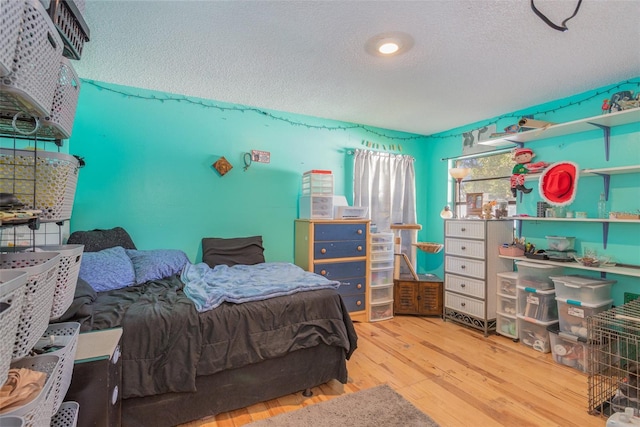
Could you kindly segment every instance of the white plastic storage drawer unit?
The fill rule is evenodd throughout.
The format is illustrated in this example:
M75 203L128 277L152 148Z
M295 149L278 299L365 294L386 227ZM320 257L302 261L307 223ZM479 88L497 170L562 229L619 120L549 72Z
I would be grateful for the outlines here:
M303 219L333 219L333 196L330 195L324 196L311 195L313 196L301 196L299 202L299 217Z
M496 330L497 280L497 273L513 271L512 261L498 257L498 249L502 244L513 242L513 221L493 220L489 221L464 219L445 220L444 268L445 272L444 285L444 313L443 317L483 331L486 337L490 330Z

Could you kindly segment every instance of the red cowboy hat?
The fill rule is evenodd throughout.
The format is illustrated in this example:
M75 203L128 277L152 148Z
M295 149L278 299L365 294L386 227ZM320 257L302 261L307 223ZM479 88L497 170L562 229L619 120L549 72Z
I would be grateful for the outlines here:
M539 190L542 198L551 205L558 206L564 206L572 203L575 197L579 172L578 167L574 162L563 161L552 164L543 171L539 181Z

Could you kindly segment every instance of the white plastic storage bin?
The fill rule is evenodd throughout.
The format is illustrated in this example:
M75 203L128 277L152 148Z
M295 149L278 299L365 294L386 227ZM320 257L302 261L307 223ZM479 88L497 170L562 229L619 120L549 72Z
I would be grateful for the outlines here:
M515 297L517 292L517 284L518 272L504 272L502 273L498 273L497 276L498 283L497 284L497 290L498 294L506 296L511 296Z
M528 287L541 290L554 289L554 283L549 277L562 275L563 267L519 261L516 264L518 272L517 285L523 287Z
M0 384L4 384L6 380L13 352L13 343L17 334L18 323L21 315L22 306L24 298L27 275L24 271L14 270L0 270L0 342L3 344L0 347Z
M611 290L612 286L616 281L576 275L568 275L566 276L552 276L551 278L555 284L556 296L563 299L581 301L585 303L591 303L596 304L611 299Z
M77 425L77 421L79 409L79 405L77 402L69 401L67 402L63 402L58 411L51 419L50 427L74 427Z
M532 288L518 286L518 314L522 314L524 317L534 319L539 321L546 322L558 320L558 307L555 298L555 290L540 290Z
M56 89L59 68L63 50L63 43L54 25L39 0L10 0L1 3L20 3L22 7L20 15L2 23L11 39L0 41L8 45L15 41L9 72L0 79L0 96L3 106L13 106L10 112L25 112L36 117L46 117L50 115L54 93ZM17 25L19 36L14 40L12 35L15 31Z
M389 248L388 244L392 244L391 245L390 249L393 250L394 234L392 233L372 233L371 236L372 250L374 250L373 246L378 245L385 245L384 248Z
M371 292L370 303L373 304L386 302L393 301L393 294L394 286L392 283L391 285L377 286L371 286L370 289Z
M75 322L60 323L50 324L40 340L33 346L36 353L48 354L58 356L59 360L56 370L52 375L54 376L51 392L52 406L51 417L58 411L63 401L71 382L79 333L80 331L80 324Z
M25 425L25 421L23 417L15 416L10 416L0 415L0 426L5 427L24 427Z
M500 313L497 313L496 324L496 332L502 335L513 339L517 339L519 338L518 334L517 317L504 314Z
M300 196L299 214L299 218L304 219L333 219L333 196L330 195L326 196Z
M51 107L51 114L43 119L41 123L48 135L53 138L64 139L68 139L71 135L73 127L81 83L70 61L65 58L60 58L58 77Z
M596 303L587 303L579 301L556 298L558 306L559 320L559 325L560 331L564 332L585 338L587 337L587 318L595 315L599 313L610 309L613 303L612 299Z
M390 259L373 261L372 259L371 265L371 269L374 270L388 269L392 269L394 266L393 258Z
M45 385L34 399L23 405L4 413L3 415L23 417L25 421L25 426L32 427L36 427L49 426L52 414L53 395L51 392L55 379L55 374L59 361L58 356L47 354L31 357L26 357L16 361L11 364L11 368L22 368L45 373L46 377Z
M541 322L518 315L518 326L517 324L519 338L520 342L525 345L543 353L549 353L551 350L549 334L547 327L558 322L557 320L548 322Z
M370 321L372 322L385 320L393 318L393 301L389 302L374 304L370 304Z
M381 268L377 269L371 268L371 287L393 284L393 268Z
M56 284L50 320L59 319L70 306L73 301L83 253L84 249L83 245L72 245L56 245L36 246L37 249L48 252L56 252L60 254L59 267L58 267Z
M0 16L2 24L0 27L0 77L6 76L11 72L16 49L17 41L21 26L20 21L22 18L24 10L24 2L18 1L0 1Z
M0 153L0 192L11 193L15 194L19 201L25 205L25 209L37 209L43 211L39 216L41 222L57 222L70 219L75 195L79 166L78 160L74 156L63 153L39 150L16 150L1 148Z
M497 309L499 313L507 315L515 316L517 313L517 301L515 297L499 295L497 297Z
M47 328L49 322L55 289L60 255L54 252L32 252L28 253L5 253L0 258L0 268L5 269L16 269L26 272L27 277L24 289L25 293L13 349L13 358L18 358L26 356L40 338Z
M576 369L585 373L589 370L587 363L589 350L586 338L580 337L560 331L558 323L547 327L550 335L551 350L553 358L556 362Z
M547 240L547 249L554 251L562 251L560 252L566 251L573 250L575 242L575 237L555 236L545 236Z
M394 253L391 251L372 251L371 254L371 260L372 262L393 260Z
M304 196L319 195L327 195L332 197L334 192L333 177L332 173L321 173L307 172L303 174L302 183L302 193Z

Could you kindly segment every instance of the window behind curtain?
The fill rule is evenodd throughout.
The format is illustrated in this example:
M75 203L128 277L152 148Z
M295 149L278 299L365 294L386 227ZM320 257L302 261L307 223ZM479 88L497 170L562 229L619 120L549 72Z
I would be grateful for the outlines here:
M455 160L453 166L458 167L471 168L471 173L461 182L460 195L461 200L457 200L458 194L454 191L454 201L456 206L459 206L461 217L467 217L467 194L478 193L482 194L483 203L494 200L506 200L509 204L509 215L515 215L515 199L512 195L510 189L510 178L514 164L511 151L488 155L485 154L474 157Z

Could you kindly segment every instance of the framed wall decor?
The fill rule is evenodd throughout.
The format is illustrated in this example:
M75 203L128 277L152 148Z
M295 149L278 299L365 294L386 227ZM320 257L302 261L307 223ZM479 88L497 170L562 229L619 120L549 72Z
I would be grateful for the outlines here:
M483 197L483 193L466 193L466 211L467 217L474 216L480 216L482 213Z

